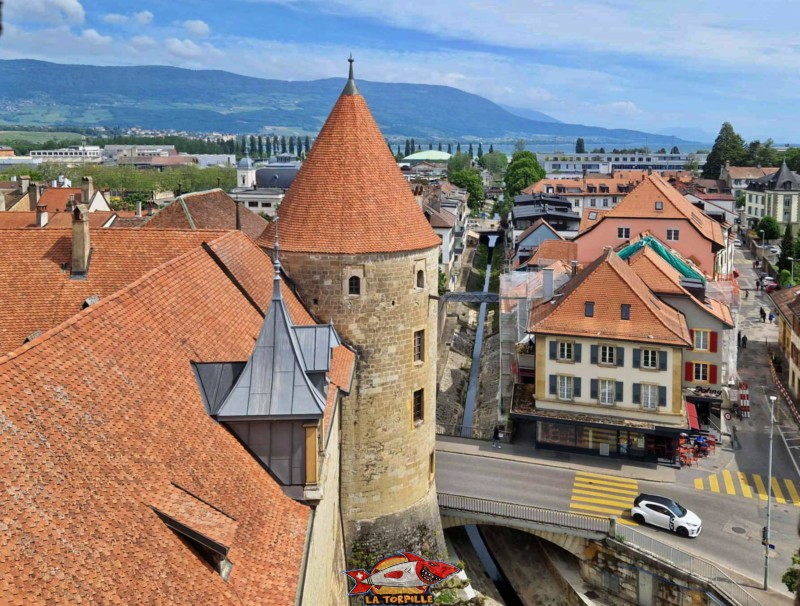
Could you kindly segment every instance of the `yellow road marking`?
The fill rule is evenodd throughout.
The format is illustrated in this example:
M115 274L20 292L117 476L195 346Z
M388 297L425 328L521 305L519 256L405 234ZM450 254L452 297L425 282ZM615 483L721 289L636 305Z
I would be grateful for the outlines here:
M752 493L751 488L748 482L746 474L740 471L737 473L743 496L747 498L752 498Z
M598 484L590 483L574 482L574 488L578 488L589 489L619 494L635 496L639 494L639 490L632 490L603 486Z
M617 482L626 483L633 486L638 486L638 480L631 479L627 478L619 478L615 476L612 476L579 471L575 473L576 477L582 477L593 478L601 480L611 480Z
M596 498L581 496L572 496L572 502L581 502L598 504L603 505L616 506L622 509L627 509L631 507L631 503L620 503L620 502L607 499Z
M784 481L789 495L792 501L795 506L800 506L800 496L797 491L792 481L786 478Z
M756 474L752 474L756 485L756 490L759 495L760 499L765 501L768 499L767 495L767 491L763 481L760 476L761 475Z
M736 492L731 473L727 470L723 470L722 473L724 483L727 495L735 495Z
M709 486L711 491L717 493L721 492L720 491L719 483L716 474L715 475L709 476L708 481L709 479Z
M778 503L781 504L786 504L786 500L784 497L777 478L773 477L772 480L772 489Z
M571 504L569 509L578 509L597 512L610 514L614 514L618 515L621 510L617 509L604 508L591 505L575 504Z
M703 478L696 478L694 481L694 485L695 489L700 490L704 490L704 485Z
M581 477L579 478L575 478L575 482L578 483L591 484L599 486L605 486L632 491L638 490L638 485L636 484L621 483L604 480L600 480L591 478L585 478Z
M634 526L638 526L640 524L632 520L619 518L616 522L626 525Z
M619 495L614 495L596 491L586 490L574 489L572 493L574 495L580 495L600 497L616 501L631 506L635 500L631 498Z

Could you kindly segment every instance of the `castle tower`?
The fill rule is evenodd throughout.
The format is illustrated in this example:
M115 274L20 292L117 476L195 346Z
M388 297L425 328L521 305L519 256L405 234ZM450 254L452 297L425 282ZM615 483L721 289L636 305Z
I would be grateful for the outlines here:
M436 304L430 297L437 294L439 240L419 208L353 78L351 58L350 77L288 193L277 210L281 260L303 300L322 321L334 323L338 332L358 353L355 386L343 403L341 419L341 504L349 564L371 565L370 558L403 549L431 557L443 556L443 539L434 483L437 328ZM265 249L273 249L275 223L271 224L259 242Z

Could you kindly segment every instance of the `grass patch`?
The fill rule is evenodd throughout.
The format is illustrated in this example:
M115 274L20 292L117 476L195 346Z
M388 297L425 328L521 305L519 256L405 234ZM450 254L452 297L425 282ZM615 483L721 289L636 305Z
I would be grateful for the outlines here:
M0 130L0 143L7 143L15 141L24 141L34 143L41 143L52 140L73 140L76 142L81 142L81 136L79 133L62 131L26 131Z

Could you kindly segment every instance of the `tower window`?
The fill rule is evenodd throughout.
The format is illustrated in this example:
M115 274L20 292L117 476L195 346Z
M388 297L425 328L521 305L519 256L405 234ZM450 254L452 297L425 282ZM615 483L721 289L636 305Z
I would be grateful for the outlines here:
M425 353L424 348L425 332L424 330L414 331L414 340L413 344L414 348L414 362L423 362Z
M424 271L419 269L416 273L416 284L417 288L424 288L425 286L425 280Z
M415 424L421 424L424 420L424 389L420 389L413 393L413 420Z
M361 294L361 280L359 276L351 276L348 281L348 293L351 295L357 296Z

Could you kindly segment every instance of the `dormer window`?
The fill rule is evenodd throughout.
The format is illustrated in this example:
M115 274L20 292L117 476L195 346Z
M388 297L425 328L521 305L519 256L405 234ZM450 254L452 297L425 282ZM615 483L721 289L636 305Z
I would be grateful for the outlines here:
M663 210L663 201L655 201L655 210L659 211Z
M351 276L348 281L348 294L352 296L359 296L361 293L361 278L358 276Z

